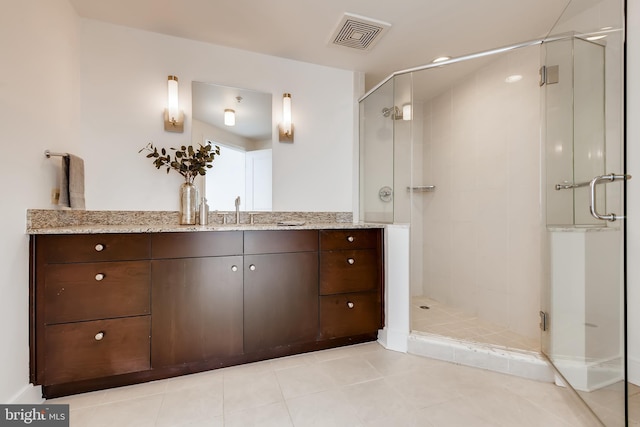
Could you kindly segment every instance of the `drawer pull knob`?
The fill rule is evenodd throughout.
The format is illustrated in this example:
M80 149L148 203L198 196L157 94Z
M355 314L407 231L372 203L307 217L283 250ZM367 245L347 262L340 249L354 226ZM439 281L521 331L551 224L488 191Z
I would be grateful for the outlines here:
M98 332L95 336L96 337L94 337L96 341L101 341L104 337L104 332L100 331L102 332Z
M353 265L355 263L355 259L351 258L348 258L347 262L351 265Z
M98 252L100 252L104 250L105 248L106 247L102 244L96 244L95 246L95 250Z
M256 266L252 264L251 264L249 268L251 271L255 271L256 270Z
M231 268L232 271L234 272L238 271L238 267L235 265L234 264Z
M101 273L99 273L95 275L95 280L98 281L102 281L105 277L105 275Z
M355 305L353 302L349 301L347 302L347 306L349 309L353 309Z
M349 242L353 242L354 241L354 237L352 236L348 236L347 239Z

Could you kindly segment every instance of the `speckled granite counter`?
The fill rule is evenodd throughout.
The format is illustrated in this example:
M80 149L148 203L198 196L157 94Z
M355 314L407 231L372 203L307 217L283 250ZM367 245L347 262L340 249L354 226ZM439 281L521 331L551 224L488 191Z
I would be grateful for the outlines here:
M45 210L29 209L27 213L27 234L83 234L106 233L142 233L256 230L309 229L383 228L381 224L352 223L352 213L346 212L241 212L239 224L235 224L235 212L210 212L208 225L178 225L179 214L175 211L90 211L68 210ZM302 221L303 225L278 225L280 222ZM254 217L251 225L251 213Z

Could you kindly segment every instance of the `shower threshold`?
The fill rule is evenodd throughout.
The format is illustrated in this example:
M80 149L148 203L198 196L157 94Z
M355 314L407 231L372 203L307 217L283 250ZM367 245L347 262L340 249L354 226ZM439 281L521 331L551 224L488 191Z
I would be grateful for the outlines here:
M539 343L534 340L529 340L505 328L478 318L425 297L412 297L411 330L408 340L408 352L413 354L479 368L546 382L556 382L555 373L544 357L539 353Z

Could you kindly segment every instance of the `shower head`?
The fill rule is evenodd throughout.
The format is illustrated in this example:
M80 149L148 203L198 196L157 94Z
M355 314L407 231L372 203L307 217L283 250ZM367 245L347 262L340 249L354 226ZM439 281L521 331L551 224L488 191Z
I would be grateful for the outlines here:
M382 115L385 117L391 117L392 120L399 120L403 118L401 110L396 106L392 106L394 107L386 107L382 109Z

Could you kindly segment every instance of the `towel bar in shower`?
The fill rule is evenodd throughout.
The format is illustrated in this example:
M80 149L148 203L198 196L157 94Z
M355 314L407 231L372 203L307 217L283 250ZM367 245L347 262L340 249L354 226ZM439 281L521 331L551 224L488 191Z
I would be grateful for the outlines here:
M407 191L412 192L431 192L435 190L437 186L433 185L429 185L427 186L421 186L407 187Z
M49 158L52 156L62 156L60 157L68 156L68 154L67 153L63 153L51 152L51 151L47 149L44 153L47 158Z
M583 182L577 183L570 183L566 181L561 184L556 184L555 187L556 190L571 189L589 186L590 185L590 181Z

